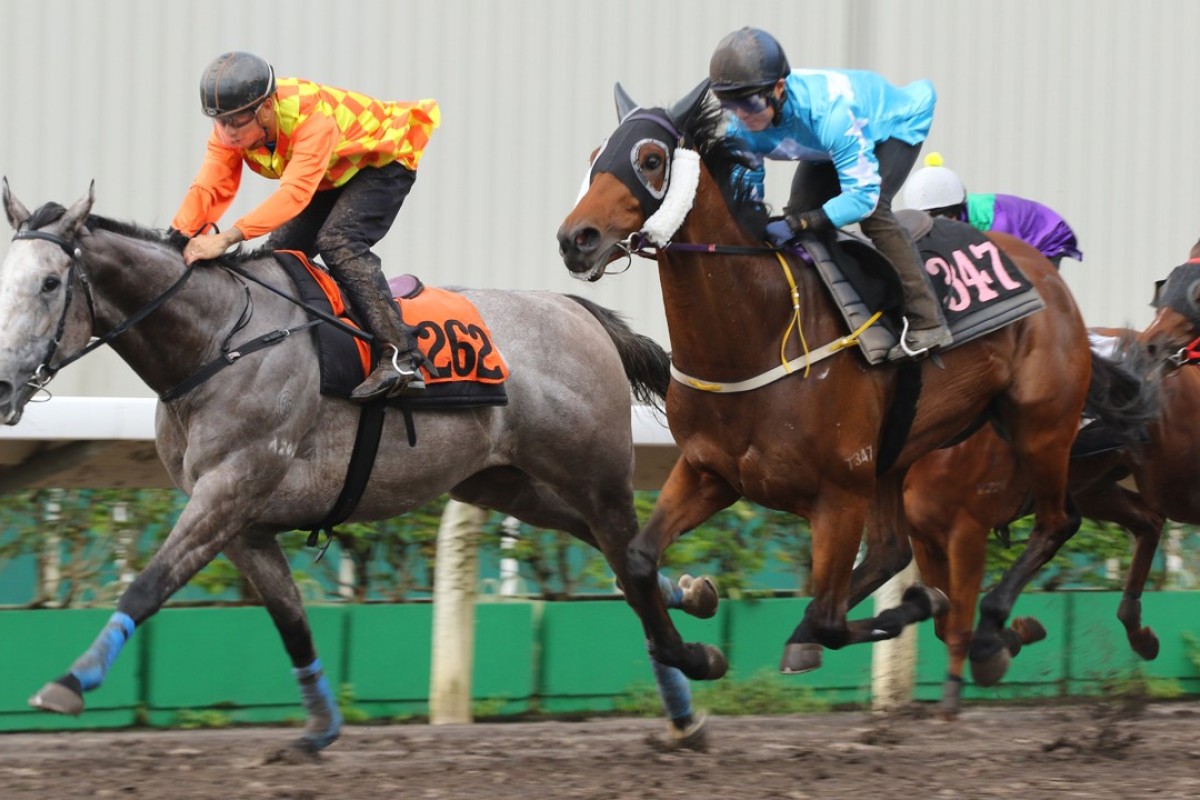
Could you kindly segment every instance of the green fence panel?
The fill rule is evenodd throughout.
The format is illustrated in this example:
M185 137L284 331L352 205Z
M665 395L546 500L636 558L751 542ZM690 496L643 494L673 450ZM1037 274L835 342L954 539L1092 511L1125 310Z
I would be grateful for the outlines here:
M427 714L432 650L432 604L423 603L350 606L346 678L351 687L355 706L372 718ZM476 607L476 632L472 698L491 701L486 710L492 713L513 713L526 710L534 693L535 605L529 602L480 602Z
M541 710L555 713L579 711L605 711L614 709L620 696L629 692L654 687L654 681L641 625L631 608L621 599L601 601L546 603L543 608L540 631L541 651L540 680L538 691ZM685 640L721 645L726 613L723 605L714 618L700 620L672 611L672 618Z
M150 724L170 725L198 709L217 709L234 722L259 722L304 719L299 690L291 672L292 666L276 630L264 607L164 609L148 621L144 630L149 641L144 694ZM337 687L342 679L343 626L346 608L337 606L314 606L306 609L316 646L331 685Z
M476 608L476 633L471 695L477 702L477 711L497 715L519 713L530 709L536 690L535 665L536 639L536 620L540 613L539 605L526 601L479 602Z
M1074 593L1041 593L1020 595L1009 620L1024 616L1035 617L1047 630L1047 639L1024 647L1012 663L1000 684L990 687L977 686L971 679L969 660L965 668L962 696L964 700L994 700L1056 696L1064 691L1067 677L1066 649L1072 633L1069 602ZM947 647L936 637L933 621L919 625L918 642L918 660L916 700L933 701L940 699L948 665Z
M145 642L141 630L130 640L113 666L102 686L86 695L86 712L75 718L33 710L27 704L28 699L46 682L62 675L94 640L113 613L111 609L82 609L78 610L22 610L0 611L0 640L5 643L0 657L0 730L65 730L127 726L134 722L139 696L140 666Z
M1200 653L1200 592L1163 592L1149 593L1143 596L1142 622L1156 632L1160 645L1160 652L1154 661L1144 661L1131 650L1123 625L1115 617L1122 596L1117 591L1072 594L1074 630L1070 651L1070 680L1068 691L1074 695L1102 694L1135 677L1173 681L1180 690L1189 693L1200 692L1200 673L1195 662Z

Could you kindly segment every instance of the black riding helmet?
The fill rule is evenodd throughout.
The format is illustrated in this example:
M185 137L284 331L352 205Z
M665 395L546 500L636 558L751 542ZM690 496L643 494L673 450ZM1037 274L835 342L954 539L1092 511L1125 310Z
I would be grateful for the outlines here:
M739 97L765 92L791 71L782 47L774 37L760 29L744 27L728 35L719 42L710 60L711 91L719 97Z
M274 93L276 83L274 70L271 65L259 56L247 52L235 51L222 54L209 65L203 73L200 88L203 114L210 117L219 117L255 108Z

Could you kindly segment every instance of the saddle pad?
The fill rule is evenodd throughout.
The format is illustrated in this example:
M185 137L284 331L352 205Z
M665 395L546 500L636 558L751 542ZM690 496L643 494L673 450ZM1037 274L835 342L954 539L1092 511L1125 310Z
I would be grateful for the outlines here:
M925 268L941 300L943 311L954 337L953 347L966 343L1043 309L1044 303L1030 281L996 243L968 224L940 218L934 220L930 231L916 242L924 261Z
M857 344L870 365L886 361L888 353L898 339L896 323L900 314L899 301L901 290L898 278L882 256L867 243L841 231L835 239L818 236L804 236L801 241L804 252L829 291L850 332L858 330L869 321L876 311L882 309L885 313L883 317L860 334Z
M492 335L473 304L463 296L446 290L421 287L416 297L405 298L401 306L405 322L417 329L418 344L441 373L435 379L423 369L427 389L420 396L402 399L405 404L415 408L495 406L508 404L503 382L509 375L508 367L492 342ZM321 374L321 393L346 399L373 366L371 349L364 341L330 324L321 323L312 328ZM304 254L293 251L276 251L276 258L295 282L300 301L334 315L352 327L361 328L350 312L344 295L327 271L311 262Z
M924 222L915 229L922 234L916 243L954 338L951 348L973 340L1042 309L1045 305L1029 280L997 245L971 226L951 220L931 218L923 214ZM857 343L870 365L884 362L890 349L898 340L901 288L892 268L883 255L862 238L840 231L836 239L809 235L801 237L802 253L813 265L842 314L850 332L859 329L878 309L885 312L881 321L862 332Z

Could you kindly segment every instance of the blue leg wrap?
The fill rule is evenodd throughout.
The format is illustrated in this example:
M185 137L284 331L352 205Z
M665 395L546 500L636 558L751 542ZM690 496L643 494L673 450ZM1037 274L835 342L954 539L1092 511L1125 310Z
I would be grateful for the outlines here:
M661 700L669 718L674 721L686 718L692 715L691 694L690 686L686 677L679 669L663 665L651 657L650 659Z
M310 719L303 737L305 742L315 750L323 749L339 737L343 719L324 672L319 657L306 667L293 669L292 672L299 684L304 705Z
M665 575L661 571L657 575L659 589L667 608L680 608L683 600L683 591L678 585L674 583Z
M84 692L98 687L104 680L111 666L134 631L136 626L131 617L121 612L115 612L109 619L99 635L90 647L74 662L69 671L79 682Z

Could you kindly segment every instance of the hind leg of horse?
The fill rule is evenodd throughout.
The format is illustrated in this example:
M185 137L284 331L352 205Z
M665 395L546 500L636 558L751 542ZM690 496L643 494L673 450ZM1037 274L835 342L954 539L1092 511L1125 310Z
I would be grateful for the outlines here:
M505 467L482 472L455 487L451 494L457 500L494 509L541 528L564 531L604 552L588 521L582 513L562 498L552 487L514 468ZM687 747L700 746L703 735L701 728L702 719L695 715L692 707L690 687L685 676L676 668L660 665L651 658L651 664L662 702L671 725L671 733ZM658 577L659 589L668 608L679 608L689 612L687 592L660 573ZM615 524L626 531L624 535L628 540L636 530L636 518ZM633 508L632 495L626 500L612 504L611 508ZM615 553L624 553L624 547L613 547Z
M1152 567L1154 555L1158 547L1165 518L1149 507L1140 495L1114 483L1089 488L1075 497L1083 516L1114 522L1127 529L1134 538L1134 552L1117 615L1125 629L1131 648L1144 660L1153 660L1158 656L1160 642L1151 627L1142 625L1140 598Z
M450 494L456 500L502 512L539 528L563 531L604 553L590 523L579 510L560 497L553 487L512 467L501 467L484 471L461 483ZM715 616L719 600L714 582L708 577L693 578L683 575L677 584L660 572L656 578L667 607L703 619ZM615 503L614 508L627 505L632 509L632 496L627 504ZM636 519L631 529L636 533ZM618 577L618 589L622 588Z
M274 623L293 666L292 673L297 682L308 717L302 736L295 745L304 751L315 752L325 748L338 738L342 724L342 717L316 651L301 596L292 578L289 564L273 533L243 534L225 548L225 554L254 588Z
M1026 547L980 604L978 625L971 643L969 653L974 680L980 685L989 686L999 681L1005 673L1017 642L1004 626L1019 594L1035 573L1051 559L1080 526L1081 518L1066 493L1068 455L1074 432L1073 428L1062 424L1062 419L1077 419L1079 415L1055 414L1051 408L1049 413L1040 413L1033 421L1022 419L1019 425L1010 425L1019 473L1026 475L1034 496L1035 523ZM1037 638L1037 631L1031 631L1028 638ZM1021 639L1025 637L1014 622Z
M229 512L234 503L215 503L210 499L218 490L211 482L205 486L201 482L169 535L141 573L128 586L118 601L117 608L90 647L73 663L65 674L45 685L29 699L30 706L46 711L76 715L84 710L83 694L100 686L121 651L138 626L158 611L168 598L213 559L237 532ZM240 514L240 506L231 513Z

